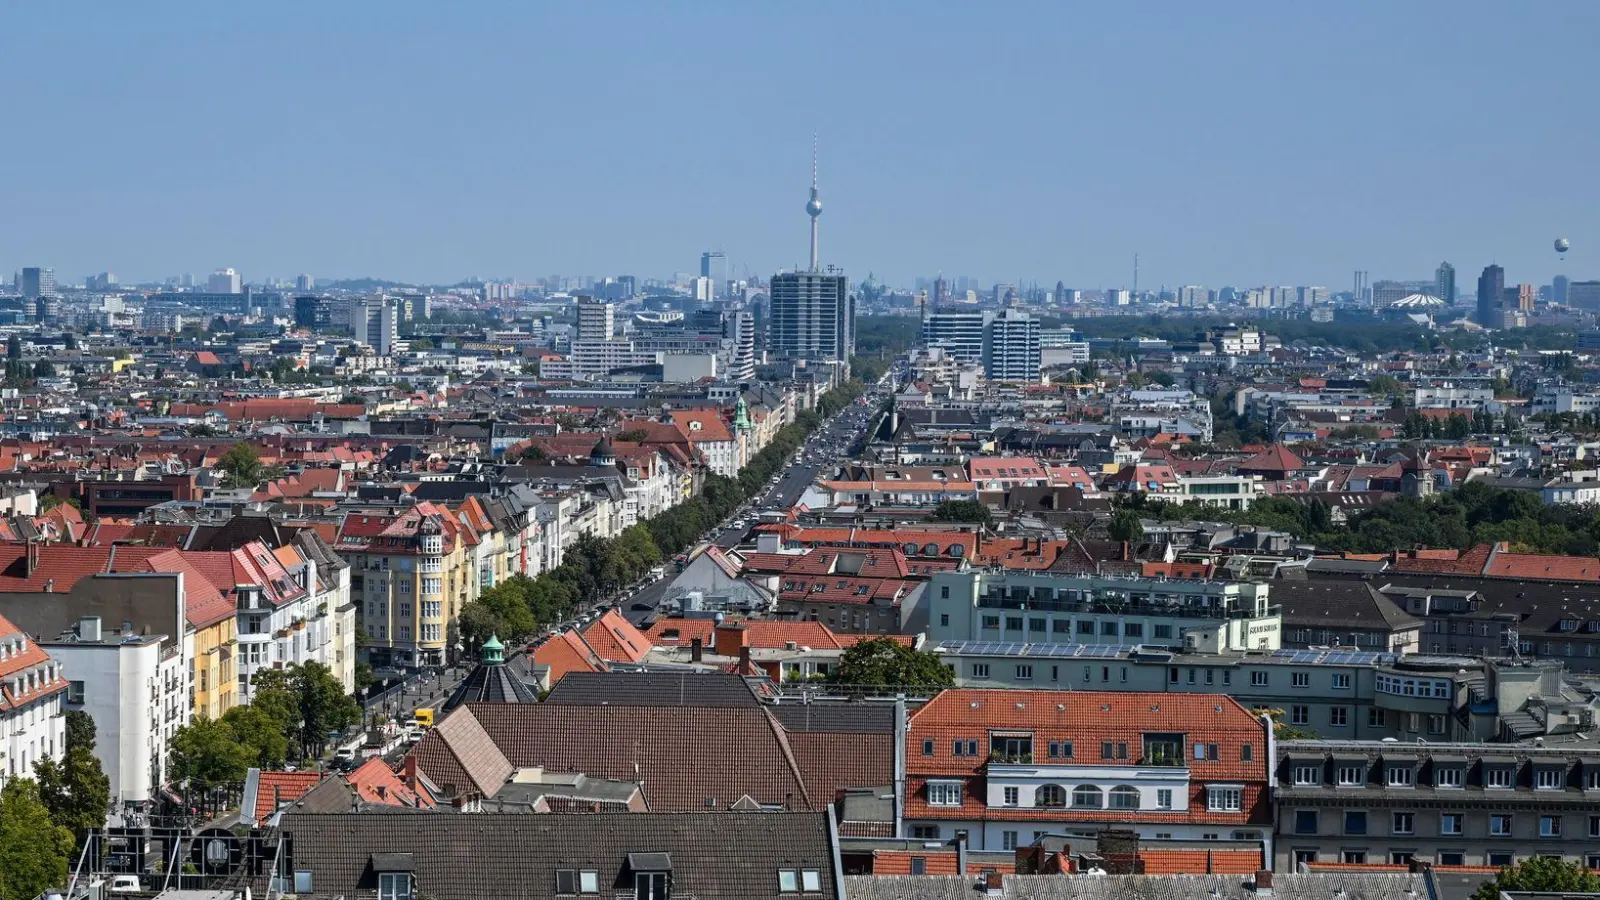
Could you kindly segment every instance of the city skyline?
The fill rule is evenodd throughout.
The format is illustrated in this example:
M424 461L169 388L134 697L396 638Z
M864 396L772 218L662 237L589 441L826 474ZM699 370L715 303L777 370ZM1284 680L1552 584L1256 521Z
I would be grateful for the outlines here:
M1511 17L1495 4L1348 5L1337 12L1245 5L1202 13L1170 5L1132 11L1023 6L1000 10L887 6L861 10L764 10L717 4L658 13L587 8L432 9L402 4L376 22L360 4L334 11L292 5L263 12L198 6L190 16L112 10L88 25L47 7L17 11L0 41L15 65L0 80L20 102L15 119L49 139L7 143L8 170L31 173L4 191L0 267L50 266L67 281L105 270L137 282L232 265L249 281L260 276L379 277L445 285L468 277L687 272L710 246L759 275L807 266L803 207L812 132L819 134L830 230L821 262L901 286L943 270L1093 289L1129 286L1137 252L1141 284L1347 284L1354 268L1381 278L1425 278L1443 258L1465 273L1498 262L1517 283L1595 277L1599 184L1577 176L1596 127L1569 113L1563 85L1582 84L1583 37L1600 24L1600 9L1573 2ZM150 52L144 39L159 34L163 47L221 38L246 62L196 77L189 54ZM491 29L504 47L543 38L538 54L439 55L440 48L472 45ZM1532 142L1517 128L1449 128L1500 111L1543 124ZM1449 213L1487 190L1489 215ZM262 66L285 43L296 47L296 66ZM1082 47L1135 48L1122 65ZM1574 242L1564 263L1550 247L1557 235ZM717 52L682 55L689 35ZM1540 67L1517 64L1536 51Z

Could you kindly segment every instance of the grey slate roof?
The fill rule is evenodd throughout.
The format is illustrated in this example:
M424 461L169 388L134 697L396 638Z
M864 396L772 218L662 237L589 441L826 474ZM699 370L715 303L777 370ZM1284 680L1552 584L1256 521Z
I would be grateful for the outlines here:
M759 707L760 702L745 679L739 675L676 670L643 672L571 672L564 676L548 693L545 703L581 705L675 706L702 707Z
M440 900L544 900L555 897L556 869L598 870L602 898L632 891L634 873L628 869L630 854L638 864L670 858L673 896L707 900L779 900L778 869L814 869L820 871L822 892L805 894L817 900L840 900L826 813L636 813L431 815L423 813L381 815L292 813L284 815L281 829L293 839L292 870L312 872L312 891L300 894L301 899L371 896L377 886L373 857L409 853L417 895Z
M1253 891L1249 876L1219 875L1165 876L1126 876L1006 875L1001 896L1015 900L1208 900L1262 900ZM1308 874L1274 874L1272 900L1329 900L1342 890L1345 900L1416 900L1429 895L1423 874L1339 872ZM854 876L845 878L845 891L850 900L971 900L986 897L975 876Z
M442 711L447 713L466 702L537 703L536 692L522 681L517 672L503 663L479 663L457 687L448 700L443 704Z
M1393 601L1379 592L1367 582L1330 580L1296 581L1274 580L1269 585L1270 602L1281 607L1284 629L1288 631L1296 627L1324 628L1335 627L1388 631L1420 629L1421 620L1404 611Z
M894 733L895 710L892 704L878 703L867 704L862 703L812 702L808 703L781 703L771 706L770 710L788 732L800 732Z

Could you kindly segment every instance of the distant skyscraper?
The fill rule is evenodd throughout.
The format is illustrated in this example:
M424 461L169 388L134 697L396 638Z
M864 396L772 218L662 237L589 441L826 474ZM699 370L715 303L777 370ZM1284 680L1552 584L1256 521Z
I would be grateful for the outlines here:
M313 276L306 274L301 274L296 277L295 282L295 290L298 292L308 292L314 290L315 282Z
M611 340L614 329L614 308L611 303L591 297L578 297L576 302L578 319L578 341L598 342Z
M997 313L988 324L983 356L986 377L994 380L1038 382L1041 364L1040 321L1029 314L1013 308Z
M1455 267L1447 262L1442 262L1436 270L1436 284L1435 295L1451 306L1455 304L1457 296Z
M715 283L710 276L700 276L691 281L691 295L695 301L702 303L712 302L716 296Z
M925 346L942 348L952 358L960 361L977 363L983 361L988 322L993 314L989 312L967 308L956 307L948 309L936 308L926 314L921 326L921 341Z
M949 301L949 282L945 280L942 275L937 277L933 283L932 302L935 308Z
M1567 277L1563 275L1558 275L1553 278L1551 289L1551 301L1556 304L1566 305L1567 301L1569 289L1569 281Z
M241 293L241 278L238 272L231 268L222 268L212 273L208 280L208 292L216 294L236 294Z
M1568 303L1572 308L1593 311L1600 311L1600 281L1572 281L1567 287L1567 295Z
M750 380L755 377L755 320L751 312L739 310L728 314L724 320L724 337L733 340L734 346L726 373L727 380L740 381Z
M818 222L822 208L818 187L814 154L812 185L806 211L810 219L810 264L807 271L780 273L772 278L770 288L770 322L769 345L776 356L789 359L806 359L847 364L854 348L854 301L849 295L846 275L833 270L824 273L820 264Z
M1497 321L1496 312L1500 307L1505 287L1505 275L1503 267L1492 264L1483 269L1478 281L1476 305L1478 323L1486 327L1493 327Z
M34 299L42 297L53 297L56 293L56 286L53 268L27 267L21 270L20 284L18 286L24 298Z
M725 252L718 250L704 252L701 257L700 270L700 276L709 280L712 286L714 296L722 296L726 294L727 270L727 261Z
M1535 307L1536 289L1532 284L1521 284L1504 287L1502 307L1506 309L1513 309L1524 312L1530 311Z

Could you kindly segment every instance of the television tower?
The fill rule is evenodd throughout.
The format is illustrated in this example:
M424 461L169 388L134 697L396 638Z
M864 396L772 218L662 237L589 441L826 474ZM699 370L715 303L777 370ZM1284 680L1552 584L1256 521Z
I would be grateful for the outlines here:
M815 133L813 139L813 174L809 201L806 205L806 211L810 218L810 271L820 271L819 239L818 222L822 208L818 187L817 174L817 141Z

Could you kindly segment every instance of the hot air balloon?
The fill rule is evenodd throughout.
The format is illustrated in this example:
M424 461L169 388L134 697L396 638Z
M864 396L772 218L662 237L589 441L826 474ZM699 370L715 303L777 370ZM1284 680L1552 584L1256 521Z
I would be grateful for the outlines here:
M1563 237L1555 239L1554 243L1554 249L1560 254L1565 254L1570 248L1570 241L1566 238Z

